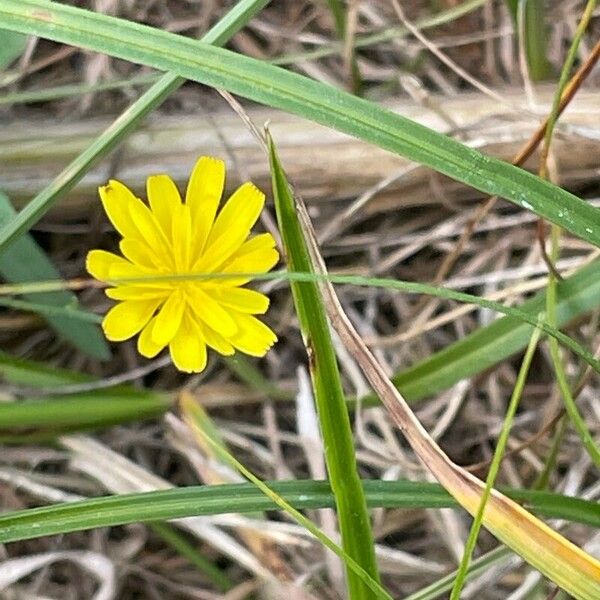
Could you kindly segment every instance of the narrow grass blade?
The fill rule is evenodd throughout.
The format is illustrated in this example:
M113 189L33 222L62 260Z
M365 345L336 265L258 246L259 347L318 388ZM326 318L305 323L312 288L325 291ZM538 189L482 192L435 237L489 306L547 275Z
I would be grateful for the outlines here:
M93 164L111 151L137 126L139 122L185 82L185 78L180 77L175 73L167 73L124 112L113 124L94 140L91 146L82 153L69 165L12 220L0 230L0 249L28 229L64 194L71 190ZM264 7L270 0L240 0L229 12L206 33L202 40L207 44L223 45ZM110 25L97 24L88 29L86 35L94 37L103 36L110 32ZM74 26L84 31L84 23L91 25L89 19L94 13L83 11ZM43 19L46 14L43 9L36 14ZM55 8L61 5L51 3Z
M483 5L489 0L466 0L457 5L419 19L414 22L415 27L422 31L452 22L474 11ZM288 65L304 61L314 60L340 53L343 48L343 42L335 42L324 46L322 45L314 49L280 56L271 60L271 64ZM408 30L402 26L388 27L381 31L356 36L354 43L354 48L365 48L383 42L402 39L409 34Z
M564 333L522 310L471 294L432 285L386 278L381 278L352 275L319 274L295 271L280 272L253 275L254 280L270 280L279 279L299 283L314 283L323 282L380 288L408 293L424 294L474 305L489 309L515 318L519 321L539 328L579 356L598 372L600 372L600 360L575 340ZM0 285L0 296L7 294L40 293L38 292L60 289L64 284L51 282L37 282L30 284ZM195 273L188 275L176 276L176 279L195 281L207 279L238 277L238 274ZM113 280L112 284L129 282L152 281L162 281L173 278L170 276L148 277ZM82 315L76 311L71 311L68 316L79 319ZM0 300L0 303L17 304L14 300ZM33 303L29 304L21 303L22 307L36 307Z
M0 0L0 25L25 33L30 33L175 73L183 77L232 92L264 104L292 112L363 139L425 165L488 194L503 197L559 225L592 244L600 246L600 211L571 194L539 178L511 165L483 155L459 142L391 112L372 103L302 76L239 54L180 36L135 23L44 0ZM25 208L14 222L0 230L0 247L34 222L47 209L51 196Z
M131 88L137 86L146 86L154 83L162 76L157 74L147 74L123 79L104 81L93 84L69 84L53 87L47 87L43 89L22 91L3 95L0 96L0 106L41 102L61 99L102 91L125 88Z
M197 548L193 545L174 527L168 523L154 522L149 525L154 531L158 535L167 543L177 551L180 555L184 557L210 580L217 588L220 592L224 592L234 587L234 584L219 566L214 563L213 560L204 557Z
M56 397L0 403L0 442L14 444L23 444L50 440L67 433L90 431L128 422L134 422L155 418L168 410L172 403L170 397L149 392L132 392L128 390L112 389L86 394L75 394L64 397Z
M476 559L470 564L466 578L467 581L484 573L491 567L495 566L504 562L512 556L512 551L504 546L500 546ZM458 572L454 571L425 587L407 596L402 600L434 600L452 589L457 573Z
M258 478L235 458L219 441L213 443L213 426L209 422L206 430L207 420L204 416L204 412L191 395L183 393L181 397L182 411L186 421L193 431L201 445L209 445L218 456L232 466L255 486L261 493L272 501L279 508L286 512L289 516L315 536L322 544L341 558L347 567L347 572L352 573L370 592L361 592L365 598L378 598L384 600L392 600L391 597L369 573L341 547L327 536L311 521L292 506L266 483Z
M360 73L355 52L354 40L352 40L352 47L348 48L348 43L347 10L342 0L326 0L334 20L336 32L342 43L341 51L349 52L349 56L344 57L349 61L353 92L360 95L362 84Z
M459 600L464 583L465 583L472 555L474 551L481 527L485 510L497 477L509 438L510 432L529 372L535 351L539 341L541 330L535 328L522 361L506 412L485 483L483 493L468 536L463 555L451 593L450 600Z
M71 292L64 290L33 295L24 295L25 299L40 305L40 312L51 327L62 337L68 341L84 354L101 359L110 358L110 350L98 325L78 319L73 319L60 313L65 309L79 312L93 320L95 316L77 309L77 297ZM31 237L27 234L0 252L0 275L6 280L13 283L19 283L55 279L60 279L60 275L51 262ZM0 192L0 223L5 225L15 218L16 213L6 195Z
M185 421L183 422L171 415L166 416L171 434L172 445L185 453L193 446L198 446L196 452L202 456L203 465L200 469L201 479L205 485L218 485L238 481L238 463L229 450L217 426L209 415L190 393L183 390L179 396L180 404ZM280 574L289 566L280 546L274 540L265 538L260 532L240 526L236 528L235 532L250 553L268 569L275 564L282 569L274 576L279 585L284 582ZM252 520L265 521L267 516L261 512L253 512L248 515ZM282 593L274 592L276 596Z
M0 29L0 69L3 69L20 56L26 48L27 38L25 35L11 31ZM3 83L1 73L0 75L0 84Z
M559 114L559 108L560 98L565 88L583 36L593 16L596 5L596 0L588 0L562 68L551 111L549 115L544 142L540 155L539 175L544 178L548 178L548 160L555 127ZM600 448L596 443L584 419L578 409L574 398L570 390L565 369L562 363L558 344L555 339L550 339L550 351L558 385L562 395L566 411L585 448L596 467L600 467ZM548 280L546 303L546 310L549 322L552 326L556 326L557 278L552 268ZM551 233L551 247L549 259L554 266L559 258L561 230L558 226L552 224Z
M551 66L547 57L548 24L546 22L547 6L543 0L528 0L524 2L517 0L505 0L512 14L515 25L521 29L524 36L524 42L526 58L528 65L529 75L533 81L539 81L549 77L551 73ZM522 11L520 5L524 6Z
M331 483L335 496L343 548L375 581L379 581L372 533L363 490L359 479L352 432L329 326L317 282L292 282L292 292L302 334L309 358L309 366L325 451L326 462ZM293 200L273 143L269 137L269 150L275 207L289 271L312 272L310 258L297 221L294 216ZM369 598L369 591L355 573L347 569L349 596L354 599Z
M459 381L482 372L526 347L531 334L531 326L512 316L505 316L486 326L479 329L431 356L394 376L392 380L408 401L415 402L449 388ZM573 320L591 311L600 305L600 262L594 262L557 284L557 301L556 308L557 326L561 327ZM539 293L519 306L520 311L527 313L534 319L536 314L544 310L546 291Z
M111 496L4 513L0 515L0 543L11 542L96 528L142 522L149 522L196 516L235 513L247 513L278 509L277 504L251 483L194 486L142 493ZM409 481L386 481L364 480L363 485L369 507L416 509L456 508L459 504L438 484ZM595 502L547 492L505 489L505 494L540 515L552 518L561 518L595 528L600 528L600 513ZM266 482L267 486L298 510L335 507L334 498L328 481L295 480Z
M155 418L161 415L171 407L173 401L169 395L137 390L131 386L122 385L77 394L45 397L0 403L0 442L20 444L54 439L61 434L98 429L122 423ZM32 388L50 389L63 386L93 384L93 378L77 372L48 366L44 364L12 357L0 352L0 375L4 381L10 384Z
M79 372L47 365L43 363L15 357L0 351L0 377L4 381L15 385L40 388L58 386L76 383L80 383L94 381L91 377Z
M545 292L540 293L516 308L507 306L476 296L441 287L390 279L348 275L334 275L320 276L313 273L274 273L256 275L255 279L286 279L300 282L329 281L335 284L368 286L408 293L425 294L479 306L507 315L487 326L478 329L466 337L396 375L393 380L408 401L415 402L450 387L459 381L482 372L525 347L531 334L531 327L538 324L536 315L545 308ZM600 262L594 262L558 283L557 324L560 327L594 309L600 302ZM600 371L599 361L586 349L573 339L546 323L539 324L546 334L553 337L580 357L596 370ZM52 282L38 282L21 286L0 286L0 305L2 295L54 290L58 287ZM268 390L274 397L288 399L290 394ZM378 401L373 395L363 399L368 404ZM248 373L239 373L241 377L249 382ZM69 315L75 319L79 314L72 310ZM193 278L204 278L207 274L196 274Z

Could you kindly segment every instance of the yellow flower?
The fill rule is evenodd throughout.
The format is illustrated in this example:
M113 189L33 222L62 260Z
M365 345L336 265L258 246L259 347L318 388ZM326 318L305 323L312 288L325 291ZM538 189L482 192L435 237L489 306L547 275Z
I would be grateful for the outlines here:
M172 179L166 175L150 176L146 182L149 207L120 182L112 180L98 190L107 216L121 235L120 250L125 258L102 250L90 250L86 263L87 270L94 278L107 283L128 280L106 289L107 297L119 301L104 317L103 326L106 337L113 341L122 341L139 334L137 345L140 354L151 359L168 345L172 359L177 368L186 372L200 372L206 367L207 346L224 355L231 355L237 350L253 356L262 357L277 340L274 333L253 315L266 313L270 300L259 292L241 287L252 279L242 274L268 272L280 259L272 235L265 233L247 239L264 205L265 195L251 183L242 184L217 214L224 185L225 167L223 161L209 157L200 157L192 171L184 204ZM169 275L203 274L222 273L241 274L238 278L190 279L168 279Z

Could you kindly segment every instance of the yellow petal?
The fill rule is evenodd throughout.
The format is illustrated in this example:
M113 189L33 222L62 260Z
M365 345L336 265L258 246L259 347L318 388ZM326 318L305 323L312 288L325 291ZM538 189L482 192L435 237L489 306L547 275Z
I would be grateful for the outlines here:
M206 344L202 338L199 330L194 321L186 315L183 319L177 333L169 345L170 352L174 365L181 371L190 373L194 372L197 373L202 371L206 367L207 359L207 353Z
M143 280L155 278L160 275L154 271L131 263L124 259L122 261L116 262L110 265L109 272L110 281L118 282L122 280L135 280L135 283L142 282ZM143 281L145 285L151 285L151 281L147 282Z
M245 183L234 193L220 212L211 231L203 254L194 265L194 270L211 272L227 261L245 242L264 205L265 197L263 193L251 183Z
M188 302L197 318L224 337L228 337L236 333L238 328L236 323L229 312L225 309L198 286L192 286L185 291L188 296Z
M155 217L167 239L171 239L172 225L172 216L177 209L181 206L181 198L178 190L174 182L168 175L161 174L148 177L146 186L148 199L152 211Z
M254 236L246 241L244 243L231 259L239 258L247 254L253 253L259 250L271 249L276 247L276 242L272 234L268 233L263 233Z
M186 193L186 204L190 209L194 234L194 245L193 254L197 258L203 249L213 224L217 209L223 192L225 177L225 163L217 158L203 156L198 159L191 173Z
M270 234L262 234L245 242L242 246L227 262L220 270L223 273L261 273L268 272L279 260L279 253L274 247L275 241ZM248 282L251 278L230 279L224 278L219 280L224 286L236 286L243 285Z
M104 318L102 325L105 334L108 339L112 341L122 341L128 339L136 334L146 325L162 301L156 300L129 300L120 303L111 308Z
M152 331L152 340L155 344L164 346L170 342L177 332L180 326L185 306L185 302L181 293L177 290L171 294L162 307L157 316Z
M235 352L234 347L221 335L204 323L196 318L196 324L199 328L202 336L208 346L224 356L232 356Z
M129 205L135 203L142 203L125 185L118 181L114 180L110 180L108 184L99 188L100 197L105 211L109 219L117 231L124 237L138 237L139 233L134 220L132 222L129 212Z
M121 240L119 246L121 251L126 258L133 263L142 267L153 270L163 267L163 269L168 266L163 264L162 262L158 257L146 243L138 239L125 238Z
M254 314L264 314L267 310L269 306L269 298L263 294L254 290L237 287L230 287L224 288L221 286L216 286L206 292L223 306L243 313Z
M230 262L223 270L223 272L238 273L266 273L276 265L279 260L279 254L276 249L272 248L257 251L243 256Z
M156 317L153 317L145 326L142 330L137 341L137 348L139 353L146 358L153 358L167 345L156 344L152 339L152 332Z
M112 253L102 250L92 250L87 254L86 261L86 269L91 276L101 281L109 281L111 268L116 264L121 263L130 264L121 257Z
M176 272L180 273L189 272L191 251L192 227L190 211L189 207L185 205L181 205L173 212L172 229L173 250Z
M248 240L234 253L223 267L223 272L238 273L260 273L269 271L275 265L279 259L279 254L275 246L275 240L271 234L265 233Z
M169 243L158 222L153 214L147 206L142 201L129 202L129 218L135 223L139 233L133 237L142 238L147 245L154 250L155 253L159 255L164 263L168 265L172 265L172 254Z
M252 356L263 357L277 340L276 336L270 328L254 317L240 313L235 313L234 317L238 326L238 332L233 336L229 340L235 347L243 352Z
M106 289L105 292L106 296L114 300L122 301L127 300L140 300L159 299L166 300L170 292L169 288L150 287L134 285L122 285L120 286Z

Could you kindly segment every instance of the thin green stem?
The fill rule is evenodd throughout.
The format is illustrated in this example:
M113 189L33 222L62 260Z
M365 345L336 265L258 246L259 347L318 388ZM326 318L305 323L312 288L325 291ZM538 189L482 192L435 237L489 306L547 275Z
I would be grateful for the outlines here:
M514 20L519 30L523 32L525 53L530 77L534 82L547 78L550 73L550 64L547 58L547 47L548 27L545 17L546 4L544 0L508 0Z
M415 21L414 25L422 31L448 23L474 11L489 0L468 0L441 12ZM343 42L337 42L312 50L282 55L268 61L276 65L287 65L305 61L314 60L337 54L343 49ZM388 28L378 32L357 36L354 42L354 48L365 48L383 42L401 39L409 34L408 30L402 26Z
M593 15L597 0L588 0L587 4L574 36L561 71L558 84L553 97L553 101L547 124L545 135L540 157L540 177L547 178L547 159L554 131L560 112L560 103L562 94L568 82L570 73L573 65L576 58L580 43Z
M519 309L473 295L441 287L431 285L385 278L377 278L354 275L340 275L330 274L323 276L308 272L280 272L248 274L232 273L226 274L210 273L161 276L156 276L115 281L112 283L136 283L154 281L200 281L208 279L224 279L242 277L258 280L288 280L292 282L311 282L328 281L334 284L345 284L401 291L406 293L423 294L487 308L539 328L575 353L588 363L595 371L600 372L600 360L575 340L546 322L538 323L533 310L543 306L544 299L541 295L527 302ZM67 288L72 289L81 289L96 283L91 280L78 280L74 282L62 282L52 280L27 284L8 284L0 285L0 296L51 291ZM583 298L578 294L565 299L562 307L564 311L577 299L578 312L561 314L562 323L582 313L585 306ZM596 274L599 265L593 264L580 271L581 277L594 274L593 280L595 285L597 280ZM397 385L404 384L408 374L421 367L418 365L393 378ZM588 294L584 301L589 303L587 311L597 305L597 294ZM65 309L63 315L78 318L76 312ZM493 350L494 359L490 364L498 361L498 348ZM470 346L477 334L473 334L468 338ZM435 355L436 359L442 356L441 352ZM34 311L30 302L26 304ZM490 327L481 332L488 332ZM430 384L429 390L434 391ZM514 352L521 348L517 347Z
M546 179L548 175L548 158L554 130L559 113L560 98L567 83L572 66L580 43L592 17L596 4L596 0L588 0L561 72L559 83L555 92L540 158L539 176ZM600 467L600 450L578 409L570 388L560 354L560 350L557 341L551 337L549 341L552 361L558 383L567 413L573 425L594 463ZM546 300L546 308L549 324L555 328L557 324L557 279L552 268L549 273ZM553 224L551 228L551 243L550 260L554 266L560 254L560 244L561 228L557 225Z
M472 579L485 572L490 568L504 562L514 554L510 549L505 546L499 546L493 550L477 558L469 564L465 576L465 581ZM458 571L454 571L443 577L431 584L404 598L404 600L433 600L442 594L453 589L454 583L458 575Z
M385 278L377 278L354 275L341 275L329 274L324 276L309 272L280 272L248 274L250 273L232 273L226 274L210 273L145 277L114 281L112 283L135 283L155 281L199 281L209 279L224 279L242 277L258 280L288 280L292 282L311 282L328 281L334 284L345 284L359 286L367 286L416 294L423 294L475 305L495 311L541 329L582 358L596 371L600 373L600 360L575 340L546 322L539 324L532 309L543 303L543 296L538 296L535 303L529 300L525 305L529 310L519 309L473 295L437 286ZM27 293L32 293L62 289L68 285L64 282L45 281L32 284L8 284L0 285L0 296ZM69 289L81 289L95 283L90 280L81 280L69 285ZM596 273L596 265L589 265L586 270L582 269L581 274ZM394 377L395 384L401 382L400 377ZM498 356L497 350L494 350L494 356ZM582 312L572 313L571 317ZM75 313L68 313L76 318ZM575 296L570 296L573 302ZM565 300L565 306L570 303ZM590 308L598 304L593 303Z
M566 411L575 429L582 441L590 457L596 466L600 468L600 448L595 442L593 436L578 409L572 394L561 359L558 343L554 338L550 338L549 341L552 361L557 379L558 385L562 395Z
M149 85L157 82L164 75L156 74L146 74L123 79L99 82L94 84L70 84L37 90L29 90L7 94L0 96L0 106L9 104L28 103L48 101L66 98L83 94L116 89L132 87L138 85Z
M486 506L497 477L504 454L512 425L523 391L532 361L540 336L540 330L536 329L533 333L525 353L509 403L485 484L484 490L468 537L452 591L449 600L459 600L466 577L471 559L481 527Z

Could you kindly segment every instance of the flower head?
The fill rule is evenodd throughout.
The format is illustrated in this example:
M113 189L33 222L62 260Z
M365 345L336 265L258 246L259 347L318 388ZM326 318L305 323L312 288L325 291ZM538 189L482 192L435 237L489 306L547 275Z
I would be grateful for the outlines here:
M147 181L148 206L120 182L112 180L99 191L106 214L122 237L120 247L123 257L99 249L88 252L86 267L92 277L115 286L106 289L107 296L119 302L107 312L102 324L106 337L113 341L122 341L139 334L137 345L140 354L151 359L168 345L175 367L186 372L201 372L207 364L207 346L224 355L231 355L237 350L253 356L263 356L277 339L274 333L253 315L266 313L270 300L259 292L242 287L252 279L243 275L268 272L277 262L279 257L272 235L265 233L249 238L250 232L264 206L265 195L252 184L247 182L237 189L222 208L218 209L224 185L225 167L223 161L210 157L201 157L194 166L183 203L175 183L166 175L150 176ZM209 279L184 275L239 273L239 277Z

